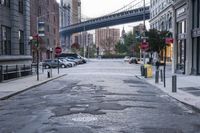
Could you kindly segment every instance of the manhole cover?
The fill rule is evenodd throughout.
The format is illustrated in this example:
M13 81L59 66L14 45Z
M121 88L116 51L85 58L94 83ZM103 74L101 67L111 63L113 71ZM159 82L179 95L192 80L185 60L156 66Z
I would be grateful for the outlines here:
M96 117L88 116L84 116L86 117L82 117L72 118L73 121L82 122L87 122L96 121L98 119Z

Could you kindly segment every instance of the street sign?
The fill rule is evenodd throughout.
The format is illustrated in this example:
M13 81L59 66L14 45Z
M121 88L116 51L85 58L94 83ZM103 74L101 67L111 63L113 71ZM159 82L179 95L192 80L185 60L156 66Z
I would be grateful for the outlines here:
M55 49L55 53L58 55L62 53L62 48L60 47L56 47Z
M147 42L142 42L140 46L141 50L146 51L149 49L149 43Z
M172 44L173 42L173 38L165 38L165 43L168 44Z
M41 37L45 36L45 23L43 22L38 22L38 35Z

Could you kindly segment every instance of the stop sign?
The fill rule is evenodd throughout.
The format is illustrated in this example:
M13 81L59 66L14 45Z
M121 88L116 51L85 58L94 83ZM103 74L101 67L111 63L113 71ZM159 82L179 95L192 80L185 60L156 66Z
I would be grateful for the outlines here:
M57 55L62 53L62 48L60 47L56 47L55 50L55 52Z
M165 43L168 44L172 44L173 42L173 38L165 38Z
M143 42L140 44L140 48L144 51L148 50L149 48L149 43L147 42Z

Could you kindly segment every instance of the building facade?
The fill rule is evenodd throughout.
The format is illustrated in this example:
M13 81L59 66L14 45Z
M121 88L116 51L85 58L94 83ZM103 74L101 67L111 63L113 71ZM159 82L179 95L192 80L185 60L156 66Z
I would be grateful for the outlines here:
M157 29L159 31L168 31L172 33L174 32L173 21L173 14L174 16L173 6L174 0L151 0L150 3L150 28L153 29ZM172 62L173 58L173 44L169 45L167 45L166 49L166 58L168 62ZM165 54L165 50L162 50L160 54L160 60L163 61L164 61Z
M0 65L13 64L31 64L32 57L30 55L30 47L29 43L30 29L30 1L28 0L1 0L0 3Z
M59 6L59 12L60 12L59 16L60 20L60 25L59 23L60 28L62 28L68 26L72 23L71 20L71 15L72 17L71 13L72 5L72 0L61 0Z
M199 75L200 73L200 61L199 57L200 57L199 51L200 49L199 45L200 45L199 39L200 35L200 29L199 31L200 25L200 11L199 13L200 2L197 0L193 0L189 1L185 0L175 0L174 5L174 10L175 14L174 17L175 19L174 24L175 28L174 33L175 40L174 49L174 58L173 67L174 72L182 73L188 75L192 74L195 75Z
M81 1L79 0L61 0L60 5L60 28L68 26L72 24L75 24L81 22ZM60 42L63 49L63 52L69 52L71 48L71 45L79 42L76 40L81 40L79 32L75 34L66 36L60 36Z
M172 9L173 0L151 0L150 3L150 28L152 29L156 29L161 31L165 31L164 30L173 32L173 7Z
M93 44L94 44L93 34L86 32L81 33L83 34L79 34L79 35L76 39L76 41L79 42L77 43L81 45L79 46L83 48L85 46L89 46Z
M39 50L40 54L40 61L51 58L55 57L54 56L55 47L60 46L59 29L59 5L56 0L31 0L31 6L30 10L31 18L31 36L33 36L37 35L37 23L40 22L44 22L45 26L44 27L45 35L40 42L40 46ZM34 63L36 60L36 49L33 45L32 49L32 53Z
M114 53L115 53L115 45L116 45L119 40L120 42L120 29L108 28L105 28L101 29L96 29L95 32L95 40L96 48L98 49L99 53L99 55L103 55L107 53L105 52L109 50L109 52Z
M193 13L192 16L193 20L191 28L192 28L192 52L191 50L192 56L192 66L191 66L192 68L191 73L196 75L200 75L200 8L199 10L200 6L200 1L198 0L192 0L190 4L188 5L193 9L189 11ZM192 23L190 22L189 22L190 24Z

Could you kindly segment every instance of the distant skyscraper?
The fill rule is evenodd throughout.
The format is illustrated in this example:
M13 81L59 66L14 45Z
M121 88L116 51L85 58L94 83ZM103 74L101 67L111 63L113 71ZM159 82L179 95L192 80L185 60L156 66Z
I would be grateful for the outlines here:
M81 22L81 1L79 0L61 0L60 5L60 28L68 26L72 24L73 24ZM73 43L78 43L79 37L80 37L79 34L74 34L70 37L62 36L60 36L60 41L61 45L65 52L66 51L70 51L70 48Z
M61 0L60 2L59 9L60 15L59 13L60 21L60 28L65 27L71 24L71 16L72 4L72 0Z
M126 35L126 33L124 28L123 26L123 31L122 29L120 40L123 45L124 43L124 39Z

